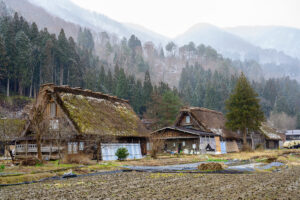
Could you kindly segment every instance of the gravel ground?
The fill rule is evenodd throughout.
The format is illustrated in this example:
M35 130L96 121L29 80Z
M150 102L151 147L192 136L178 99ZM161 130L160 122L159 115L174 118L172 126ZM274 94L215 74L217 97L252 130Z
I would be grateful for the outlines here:
M211 174L163 173L153 173L131 172L76 178L60 181L51 181L40 183L27 185L13 186L0 188L0 199L96 199L239 199L300 199L300 167L294 167L292 168L284 169L280 172L268 173L240 174Z

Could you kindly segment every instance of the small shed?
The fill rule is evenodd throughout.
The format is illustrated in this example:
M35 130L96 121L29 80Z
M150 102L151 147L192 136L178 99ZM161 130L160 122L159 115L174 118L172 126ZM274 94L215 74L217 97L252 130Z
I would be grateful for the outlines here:
M264 135L265 139L265 148L268 149L277 149L282 147L283 145L283 141L282 134L275 129L269 126L265 123L262 123L261 127L260 128L260 132Z

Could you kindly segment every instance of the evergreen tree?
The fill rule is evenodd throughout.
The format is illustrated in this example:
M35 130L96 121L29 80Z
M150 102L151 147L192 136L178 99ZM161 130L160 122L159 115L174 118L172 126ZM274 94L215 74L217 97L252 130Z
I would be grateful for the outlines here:
M238 130L243 134L243 147L245 151L247 148L247 131L254 131L258 130L261 125L261 123L264 119L264 115L260 108L258 96L251 86L244 74L242 73L238 80L235 88L233 92L230 96L226 103L227 114L226 115L226 127L231 129L235 131Z
M58 67L57 65L57 67L59 71L59 83L60 85L67 84L66 82L68 73L68 60L69 46L68 41L65 35L65 33L63 29L62 28L58 37L57 46Z
M116 95L120 98L128 99L128 87L125 73L123 68L121 68L119 72L119 74L116 85Z
M169 126L173 123L177 116L182 105L181 101L178 95L171 91L168 91L163 94L161 103L159 106L159 113L161 126Z
M0 34L0 80L3 79L5 79L7 77L7 73L9 69L8 68L8 59L5 47L4 41L2 37L1 36ZM9 96L9 90L7 90L7 96ZM7 79L7 84L9 84L9 79Z
M23 31L19 31L16 36L16 51L17 49L16 62L17 69L16 73L18 78L19 88L19 94L22 95L25 88L25 87L30 85L30 79L32 72L33 74L31 59L30 60L32 51L30 42L27 36Z
M143 88L143 98L145 103L146 101L146 103L150 100L153 89L153 86L152 85L149 71L146 71L145 76Z
M108 92L105 86L106 86L105 84L106 80L106 76L104 67L102 64L100 71L98 82L99 91L104 92L108 93L106 92Z

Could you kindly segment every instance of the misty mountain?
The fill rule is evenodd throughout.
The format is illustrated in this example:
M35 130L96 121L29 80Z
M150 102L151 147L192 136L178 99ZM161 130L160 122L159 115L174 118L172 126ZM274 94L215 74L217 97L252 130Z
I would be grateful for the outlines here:
M227 28L226 30L248 41L254 45L264 48L271 49L275 49L279 51L283 51L286 54L293 57L300 58L300 29L293 28L289 27L277 26L238 26L240 27Z
M121 37L125 37L129 38L133 33L140 39L144 42L149 41L153 41L156 45L167 40L167 38L163 36L148 30L140 26L135 25L131 24L124 24L101 14L84 9L78 6L69 0L50 0L52 1L44 0L27 0L33 4L41 7L51 14L67 21L81 26L86 27L96 32L101 32L105 31L109 33L114 34L121 38Z
M300 61L297 59L287 55L274 49L264 49L249 42L245 39L229 32L227 30L219 28L213 25L200 23L195 25L188 30L184 33L175 38L175 42L179 44L185 44L192 41L197 45L202 44L209 45L215 49L225 57L235 60L254 60L261 64L264 71L267 77L272 76L280 76L285 75L290 76L299 80L300 74Z
M45 10L40 7L28 2L28 0L3 0L1 1L5 3L9 10L13 12L18 12L20 16L24 16L23 17L30 22L36 22L39 27L42 28L47 27L48 31L51 33L59 34L61 28L64 28L65 33L69 36L71 36L76 39L80 26L66 21L61 18L52 15Z

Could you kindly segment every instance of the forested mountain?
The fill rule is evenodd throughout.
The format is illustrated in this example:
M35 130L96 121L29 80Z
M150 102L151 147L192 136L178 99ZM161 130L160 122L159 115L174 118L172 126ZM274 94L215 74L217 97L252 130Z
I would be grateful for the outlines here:
M105 31L111 34L116 34L119 38L126 37L130 37L130 35L134 34L144 42L151 41L157 44L168 41L166 37L156 33L149 31L142 27L133 26L132 24L125 24L114 20L104 15L86 10L78 6L69 0L27 0L35 5L40 6L51 14L65 20L84 27L91 29L92 31L99 32Z
M225 58L211 47L191 42L178 46L173 42L169 42L165 45L155 45L152 41L144 42L134 35L120 39L114 35L104 31L97 33L87 28L83 28L57 18L58 22L72 33L68 35L62 27L56 34L56 28L49 29L38 25L34 21L29 21L17 13L13 14L13 10L7 10L4 4L0 4L1 15L0 26L0 94L5 95L23 95L31 97L35 96L41 84L51 82L60 85L68 85L76 87L80 87L111 94L129 100L134 109L140 116L155 119L157 127L169 125L182 105L202 106L225 112L224 103L235 84L238 75L243 71L251 81L253 86L259 94L264 111L267 117L272 113L286 113L292 118L300 117L299 111L300 87L298 83L286 77L269 79L264 75L267 66L271 72L274 66L271 62L270 64L261 66L256 60L248 60L242 61ZM51 15L45 12L45 16L49 19ZM248 43L244 42L245 46L251 48ZM137 30L141 28L134 26Z
M275 44L273 48L267 47L269 49L263 49L255 44L248 42L247 38L240 37L225 30L209 24L197 24L191 28L183 34L174 39L178 44L185 44L192 40L196 44L203 44L211 46L219 52L225 57L230 58L234 60L254 60L260 64L264 73L266 78L274 77L289 76L298 80L300 80L300 60L294 58L276 50ZM262 39L264 41L270 41L273 37L265 35L266 40ZM280 42L284 43L286 39L281 38ZM270 31L268 35L272 35Z
M279 26L239 26L237 27L227 28L226 30L250 42L254 45L258 46L262 48L271 49L275 49L281 51L290 56L300 59L300 30L295 28Z
M125 71L116 64L113 71L104 68L103 63L94 54L94 41L91 32L87 29L80 29L78 35L78 43L76 43L72 37L67 38L62 28L58 36L49 33L45 27L41 32L35 23L29 23L22 17L15 13L13 17L9 16L0 17L0 96L5 96L16 95L32 97L36 95L40 85L46 83L52 82L58 85L67 85L85 88L110 94L115 95L121 98L128 99L136 112L141 115L145 113L150 104L154 106L160 104L166 104L172 105L175 100L176 106L175 115L181 105L176 88L172 90L166 83L161 83L157 86L153 86L151 80L149 72L145 68L145 77L141 80L137 80L135 76L125 74ZM134 47L137 39L133 36L131 40L125 44L126 48L130 48ZM149 112L147 116L155 116L153 112ZM163 117L159 122L164 122ZM152 99L153 94L156 100Z
M59 34L60 29L63 27L67 36L71 36L77 41L79 26L88 27L93 35L95 42L95 54L108 65L111 69L117 62L125 69L126 73L136 73L140 79L145 75L136 70L137 66L148 66L154 82L167 81L171 85L175 87L178 83L181 71L184 66L187 59L179 59L179 47L193 41L195 46L202 44L209 45L215 49L226 58L237 60L236 62L244 61L244 63L253 63L254 61L260 65L252 69L247 65L247 70L253 74L260 70L259 77L248 75L248 77L258 79L263 75L266 78L289 76L294 79L300 80L300 61L274 49L263 49L223 29L207 24L197 24L184 34L174 39L177 49L173 50L175 59L170 62L170 59L162 59L151 56L151 58L146 55L144 47L155 49L156 54L160 54L166 43L168 38L152 32L138 25L124 24L108 18L102 15L91 12L81 8L68 0L59 1L35 0L4 0L10 7L18 12L31 22L35 21L40 27L48 27L49 32ZM134 59L128 59L124 58L124 53L130 55L121 46L122 41L121 37L124 36L128 39L133 33L141 42L142 51L139 53L143 59L139 56ZM208 68L212 66L214 62L207 64L201 63L204 68ZM166 80L165 77L171 77Z

